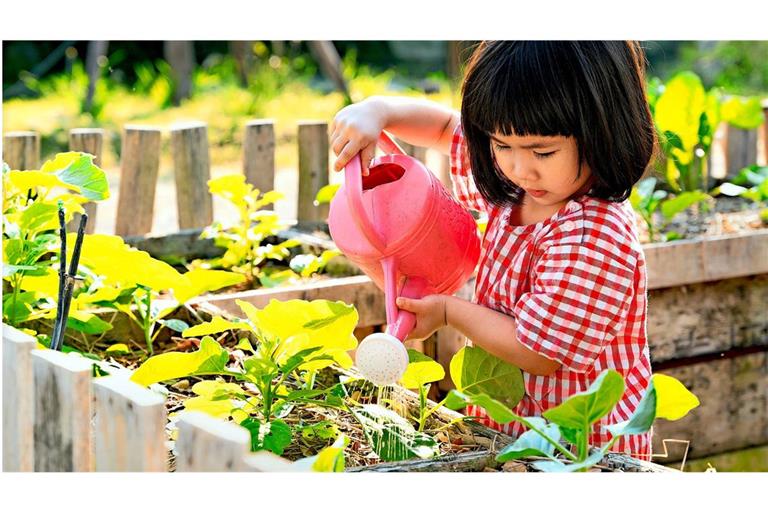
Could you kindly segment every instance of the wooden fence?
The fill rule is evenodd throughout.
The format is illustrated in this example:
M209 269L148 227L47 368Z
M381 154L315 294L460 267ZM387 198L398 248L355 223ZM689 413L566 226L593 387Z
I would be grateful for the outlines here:
M145 235L151 231L154 217L155 197L160 165L163 131L155 126L126 125L123 130L121 146L120 179L115 227L115 235L126 236ZM206 182L211 178L207 124L200 122L177 123L170 127L170 146L176 189L178 224L180 230L205 227L213 221L212 198ZM319 190L329 183L329 156L328 123L320 121L303 121L298 124L298 158L297 221L300 227L312 228L324 224L328 213L328 205L315 205L314 200ZM252 120L244 126L242 171L247 181L263 192L275 189L275 130L272 120ZM10 132L4 135L3 157L12 169L37 169L41 165L39 133L33 132ZM101 160L104 129L95 128L70 130L69 150L92 153L98 166ZM403 144L404 150L424 162L427 149ZM88 232L92 233L95 225L96 204L90 202L86 207L90 219ZM450 186L445 164L448 159L443 159L443 165L436 172L445 185Z
M151 231L154 216L155 194L161 155L162 130L152 126L125 125L122 134L119 196L114 232L120 236L143 235ZM172 125L169 130L174 174L176 186L179 229L200 228L210 224L213 218L212 199L207 186L210 175L209 146L206 123L195 122ZM315 206L314 199L320 188L329 183L329 161L328 124L323 121L302 121L297 126L298 156L297 222L299 226L314 227L323 223L327 216L327 205ZM744 130L724 125L718 130L710 157L710 176L720 178L732 176L742 168L757 162L768 164L768 102L763 109L766 121L758 130ZM248 182L263 191L275 189L275 130L272 120L254 120L245 124L242 151L243 158L242 171ZM34 132L10 132L4 135L3 157L12 169L38 169L40 164L40 135ZM101 158L104 130L84 128L70 130L70 149L95 154L97 165ZM423 161L428 157L426 148L402 144L407 153ZM447 170L447 158L443 158L438 169L432 169L444 184L450 186ZM91 231L95 225L96 204L89 204L87 209L92 220L89 224Z

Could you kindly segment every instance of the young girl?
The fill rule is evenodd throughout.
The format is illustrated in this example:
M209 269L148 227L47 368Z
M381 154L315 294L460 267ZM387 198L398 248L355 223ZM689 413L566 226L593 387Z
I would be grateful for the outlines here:
M467 207L489 215L477 276L474 303L450 296L434 295L418 300L398 298L397 306L418 315L412 338L422 339L446 324L458 330L475 345L523 370L526 393L514 412L522 416L538 416L578 392L585 391L601 372L609 367L623 374L627 388L617 407L594 428L590 443L601 446L612 438L601 426L629 420L650 380L651 371L646 334L646 267L628 196L650 162L655 146L654 128L645 95L643 52L634 42L504 41L480 43L470 60L463 83L461 114L428 101L377 96L339 111L332 126L331 145L338 158L334 167L340 171L354 154L361 153L366 174L379 133L384 129L409 143L441 150L450 155L452 180L456 197ZM615 444L613 449L646 459L650 456L650 434L627 436ZM525 430L518 422L502 425L492 421L482 409L472 406L467 411L487 425L517 437Z

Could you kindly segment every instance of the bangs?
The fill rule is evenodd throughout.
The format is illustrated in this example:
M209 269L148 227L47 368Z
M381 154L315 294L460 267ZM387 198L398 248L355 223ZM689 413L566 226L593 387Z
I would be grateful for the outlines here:
M582 116L573 109L585 99L576 97L580 89L574 69L570 64L574 54L567 43L542 41L505 41L490 43L477 65L475 76L464 84L462 113L464 122L487 134L499 133L506 136L511 135L574 136L580 139L583 132L579 122ZM486 60L495 64L484 66L481 61Z

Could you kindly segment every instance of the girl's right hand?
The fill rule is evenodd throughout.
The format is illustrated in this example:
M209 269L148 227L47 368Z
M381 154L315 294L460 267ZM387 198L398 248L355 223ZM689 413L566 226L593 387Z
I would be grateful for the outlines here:
M369 165L374 156L377 143L380 134L386 126L386 116L384 105L378 102L373 97L359 103L348 106L339 111L336 115L331 126L330 144L333 151L338 157L334 165L334 171L341 171L351 159L360 153L362 164L362 175L367 176L369 172Z

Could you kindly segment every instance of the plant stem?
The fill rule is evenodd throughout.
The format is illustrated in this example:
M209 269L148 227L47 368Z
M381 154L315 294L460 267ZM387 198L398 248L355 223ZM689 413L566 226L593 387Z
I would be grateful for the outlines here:
M13 288L12 304L12 308L9 317L9 323L12 325L16 325L16 315L18 295L20 288L21 283L23 276L20 278L15 277L14 280L15 282Z
M419 424L418 431L421 432L423 431L426 419L426 392L425 388L428 386L419 386Z

